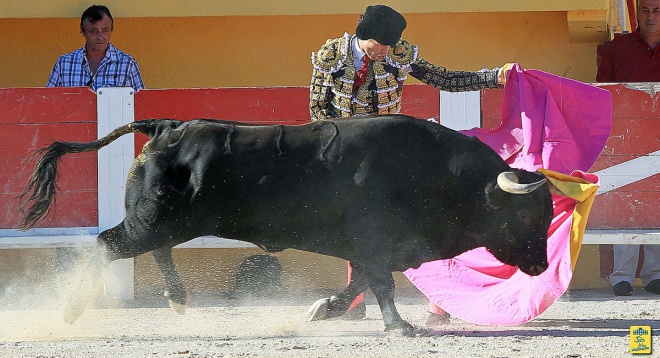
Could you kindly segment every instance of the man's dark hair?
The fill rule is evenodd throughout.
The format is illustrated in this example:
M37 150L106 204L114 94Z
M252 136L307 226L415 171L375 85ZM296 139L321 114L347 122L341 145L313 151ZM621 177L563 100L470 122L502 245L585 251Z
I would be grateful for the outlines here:
M103 19L106 14L111 21L112 25L111 30L114 26L114 21L109 9L103 5L93 5L86 9L83 13L81 17L80 27L83 31L83 25L84 19L92 23L99 21Z

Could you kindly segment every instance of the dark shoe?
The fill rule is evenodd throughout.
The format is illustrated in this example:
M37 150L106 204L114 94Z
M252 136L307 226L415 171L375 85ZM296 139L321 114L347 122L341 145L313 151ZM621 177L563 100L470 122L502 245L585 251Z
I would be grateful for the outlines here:
M660 294L660 279L656 279L651 281L644 287L644 289L645 291L656 294Z
M366 317L366 306L364 302L361 302L353 308L348 311L340 317L340 319L345 320L357 320L362 319Z
M450 317L451 317L448 313L440 314L430 312L428 317L426 321L426 325L428 326L432 326L443 325L448 324L450 321Z
M632 296L633 294L633 290L632 286L629 282L625 281L621 281L613 286L613 293L618 296ZM660 289L660 285L659 284L658 289Z

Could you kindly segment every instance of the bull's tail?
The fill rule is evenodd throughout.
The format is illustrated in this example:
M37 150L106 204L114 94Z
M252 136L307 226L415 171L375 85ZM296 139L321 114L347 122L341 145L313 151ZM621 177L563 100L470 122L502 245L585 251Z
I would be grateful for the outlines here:
M78 142L55 142L47 147L36 151L32 156L41 156L23 192L14 199L19 201L19 208L22 218L17 227L21 230L26 230L31 228L40 220L47 215L54 200L57 187L56 183L58 176L58 163L65 154L78 153L98 150L108 145L123 135L131 133L142 133L147 135L151 138L155 135L160 121L152 120L145 120L130 123L117 128L106 136L95 141L86 143Z

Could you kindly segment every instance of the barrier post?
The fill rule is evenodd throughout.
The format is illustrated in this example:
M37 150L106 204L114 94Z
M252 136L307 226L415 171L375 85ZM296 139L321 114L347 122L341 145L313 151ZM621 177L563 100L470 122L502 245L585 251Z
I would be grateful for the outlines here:
M454 130L466 130L478 127L481 127L481 91L455 92L440 91L440 124Z
M98 206L99 232L110 228L121 222L125 216L124 196L126 179L134 158L134 135L130 134L121 137L111 144L98 152ZM134 121L134 90L130 88L100 88L97 92L97 103L98 137L100 138L108 134L117 127ZM104 290L107 298L121 300L134 300L134 259L122 259L115 261L109 265L104 274Z

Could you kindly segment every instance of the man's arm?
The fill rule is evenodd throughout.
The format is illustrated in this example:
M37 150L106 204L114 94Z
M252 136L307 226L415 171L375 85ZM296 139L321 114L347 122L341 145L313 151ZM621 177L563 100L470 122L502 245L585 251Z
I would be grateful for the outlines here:
M55 64L53 69L52 70L47 83L46 83L45 87L62 87L63 85L61 77L60 64L60 60L58 59Z
M452 71L440 66L436 66L419 57L417 61L411 65L412 70L410 75L427 84L444 91L451 92L474 91L486 88L498 88L498 69L481 72L457 71Z
M136 61L133 59L130 63L128 68L128 72L126 77L129 82L129 86L133 88L136 91L143 89L145 87Z
M320 71L314 68L312 73L312 77L310 87L310 100L309 104L310 108L310 116L312 121L316 121L333 117L329 109L332 105L330 102L330 87L325 85L324 82L325 75Z

